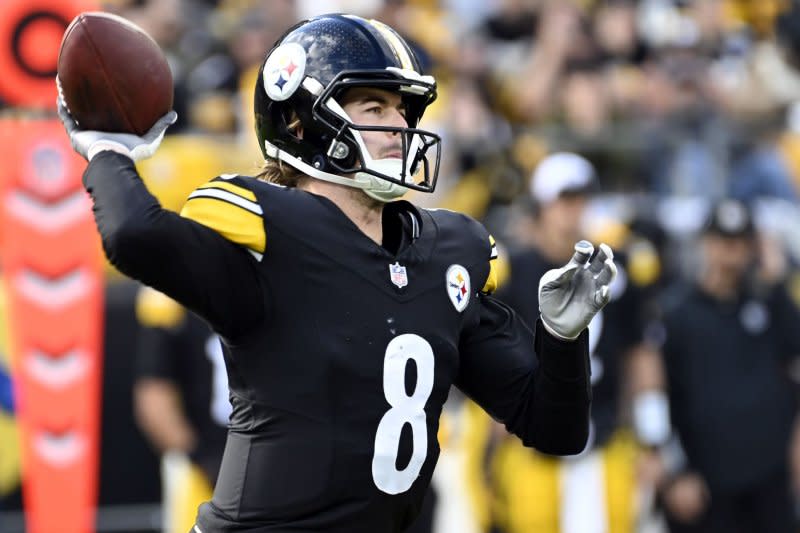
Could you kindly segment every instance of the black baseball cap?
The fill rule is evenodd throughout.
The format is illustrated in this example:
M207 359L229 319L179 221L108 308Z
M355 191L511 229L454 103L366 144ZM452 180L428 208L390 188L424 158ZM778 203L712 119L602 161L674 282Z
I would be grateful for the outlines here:
M751 237L755 235L755 228L750 208L744 203L738 200L732 199L723 199L713 205L705 226L705 233L726 237Z

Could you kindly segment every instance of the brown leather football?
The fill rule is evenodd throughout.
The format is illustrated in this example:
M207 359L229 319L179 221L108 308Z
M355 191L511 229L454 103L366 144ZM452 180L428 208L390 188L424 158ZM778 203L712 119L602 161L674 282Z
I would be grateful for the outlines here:
M161 117L173 108L173 78L166 57L156 42L140 28L128 20L112 14L99 12L86 12L77 16L65 31L58 58L58 75L67 107L81 129L143 134Z

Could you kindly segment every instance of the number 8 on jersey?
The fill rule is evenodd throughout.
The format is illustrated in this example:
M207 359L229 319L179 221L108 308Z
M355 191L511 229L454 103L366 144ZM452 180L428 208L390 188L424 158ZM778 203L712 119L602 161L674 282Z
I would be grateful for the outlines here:
M426 458L428 441L426 418L424 407L432 391L434 378L434 358L432 348L426 340L416 334L403 334L392 339L387 346L384 362L383 387L386 399L391 407L383 416L378 426L375 438L375 450L372 463L372 473L375 484L382 491L389 494L398 494L409 489L419 474ZM402 428L408 422L412 431L413 453L407 466L401 470L397 469L396 464ZM409 358L415 361L417 372L417 383L411 396L406 395L405 376Z

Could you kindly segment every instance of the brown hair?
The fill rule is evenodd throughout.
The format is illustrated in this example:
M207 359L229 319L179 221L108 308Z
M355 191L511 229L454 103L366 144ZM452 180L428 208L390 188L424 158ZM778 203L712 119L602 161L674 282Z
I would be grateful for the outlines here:
M257 179L273 183L287 187L297 187L306 176L305 174L277 158L267 157L260 171L256 176ZM295 133L298 137L302 137L301 121L294 112L292 118L288 126L289 131Z
M261 168L261 170L256 176L257 179L273 183L287 187L297 187L302 179L306 177L304 174L291 166L278 159L271 158L267 158Z

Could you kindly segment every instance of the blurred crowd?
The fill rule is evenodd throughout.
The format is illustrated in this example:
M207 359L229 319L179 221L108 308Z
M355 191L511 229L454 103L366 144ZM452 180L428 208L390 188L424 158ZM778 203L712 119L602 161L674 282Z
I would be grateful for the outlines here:
M343 11L379 19L398 29L412 43L439 84L439 98L425 118L426 127L438 129L445 139L444 164L436 196L417 201L459 209L483 220L496 235L513 246L520 237L514 230L517 204L525 204L531 172L546 153L569 151L584 155L598 170L602 210L625 223L641 218L679 238L698 228L710 200L733 196L751 203L759 199L782 200L794 206L800 185L800 74L793 67L800 45L798 16L787 16L789 0L325 0L219 0L105 1L105 8L133 20L151 34L167 53L175 75L178 122L169 132L172 137L199 136L225 148L195 151L174 140L175 163L193 170L234 166L248 172L260 159L252 135L252 86L265 50L294 22L317 13ZM783 240L790 240L789 229L779 229Z
M536 283L525 278L523 254L534 248L547 264L569 257L573 237L608 242L619 254L622 271L636 294L621 301L627 312L616 312L612 302L606 331L617 331L604 368L620 367L611 398L620 412L598 445L623 463L631 447L659 449L672 442L670 428L634 427L632 439L616 430L635 425L636 393L657 390L676 395L691 378L691 364L662 358L677 348L675 338L706 335L678 319L699 303L684 295L693 284L734 302L746 338L766 330L758 315L800 306L800 1L786 0L120 0L102 2L104 9L122 15L144 28L167 53L175 77L175 107L179 116L155 158L139 163L145 181L167 207L178 210L191 190L219 173L252 173L262 163L252 124L252 92L258 69L272 43L294 22L324 12L349 12L388 23L407 38L438 82L439 96L424 119L424 127L442 133L443 161L437 190L433 196L414 195L414 202L462 211L484 222L508 258L503 294L510 301L522 298L515 286ZM470 509L468 514L438 510L439 531L552 532L543 524L554 517L520 517L516 498L548 498L504 479L511 472L533 472L531 462L503 444L502 429L461 410L462 402L456 401L440 437L444 451L436 485L439 505ZM645 453L622 465L623 477L646 488L637 492L638 508L672 510L673 531L704 531L681 528L701 517L710 493L738 494L739 482L718 481L699 465L701 483L670 483L682 490L670 493L664 488L672 473L685 471L686 456L678 467L670 456L650 457ZM775 420L764 439L783 439L770 449L787 456L787 474L800 502L800 441ZM790 381L792 359L800 350L791 338L780 346L750 348L771 351ZM692 406L680 411L695 397L688 393L682 398L670 397L674 423L695 430ZM618 517L608 533L644 531L653 524ZM725 384L745 392L754 367L744 364ZM730 296L719 284L727 276L748 289ZM749 249L735 258L734 240L746 237ZM689 435L689 462L703 454ZM745 218L725 222L726 213L741 207ZM700 313L697 324L729 327ZM775 287L789 298L772 308ZM730 350L730 345L703 345L707 352ZM729 311L715 308L708 312L719 319ZM562 198L568 201L556 211L549 206ZM735 531L716 524L705 531ZM737 401L714 403L722 411ZM768 412L796 409L767 405ZM774 391L771 380L758 383ZM723 238L721 248L709 236Z

